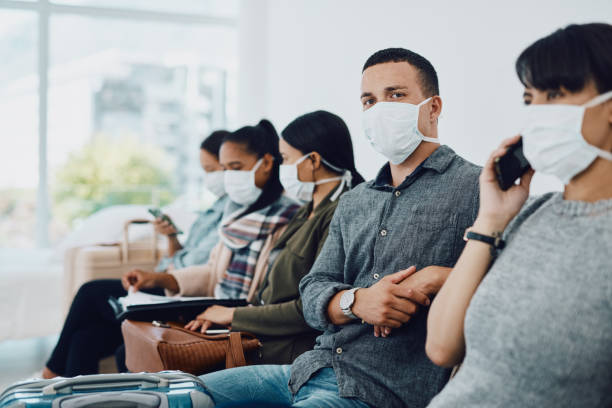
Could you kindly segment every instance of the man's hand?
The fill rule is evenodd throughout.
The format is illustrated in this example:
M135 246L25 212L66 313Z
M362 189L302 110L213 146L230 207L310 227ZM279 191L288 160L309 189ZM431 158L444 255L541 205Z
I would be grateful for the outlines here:
M352 309L353 313L364 321L370 324L388 327L399 328L403 324L409 321L412 316L418 311L418 305L429 305L429 300L426 295L414 289L403 287L398 284L416 272L416 268L413 266L408 269L401 271L385 277L371 287L360 289L355 292L355 301Z
M233 320L235 308L231 308L222 306L215 305L209 307L202 313L197 316L195 320L193 320L185 325L186 330L199 331L204 334L213 324L224 326L230 326Z
M392 280L393 282L409 290L413 290L426 296L429 298L438 292L446 280L452 268L437 266L428 266L408 276L401 280L397 278ZM389 336L391 332L391 328L378 325L374 325L374 335L377 337L385 337ZM391 277L398 274L390 275Z
M168 218L168 220L164 220L163 218L155 218L154 222L153 220L153 225L156 232L160 234L168 236L171 235L175 235L177 234L177 230L173 227Z

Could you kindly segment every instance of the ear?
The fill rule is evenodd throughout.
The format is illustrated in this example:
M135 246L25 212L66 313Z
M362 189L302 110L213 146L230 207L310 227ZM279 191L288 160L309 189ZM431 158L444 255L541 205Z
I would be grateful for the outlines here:
M438 119L441 113L442 109L442 99L437 95L432 97L431 102L431 107L430 116L429 118L431 122L436 122Z
M262 170L266 173L266 174L271 172L274 164L275 159L274 156L269 153L266 153L263 157L263 161L261 165Z
M321 166L321 156L320 154L316 152L312 152L307 160L311 160L309 161L311 162L313 167L313 171L314 171L318 170Z

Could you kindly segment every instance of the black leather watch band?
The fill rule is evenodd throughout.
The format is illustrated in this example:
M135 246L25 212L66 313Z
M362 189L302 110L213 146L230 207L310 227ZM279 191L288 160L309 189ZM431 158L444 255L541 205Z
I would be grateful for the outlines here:
M491 246L496 249L503 249L505 245L505 241L502 240L500 234L496 234L495 236L491 236L480 234L476 232L468 230L465 235L465 240L475 240L483 242Z

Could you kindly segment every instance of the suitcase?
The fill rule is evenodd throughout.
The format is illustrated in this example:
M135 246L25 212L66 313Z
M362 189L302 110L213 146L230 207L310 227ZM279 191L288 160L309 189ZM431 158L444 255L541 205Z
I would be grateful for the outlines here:
M182 407L207 408L215 405L206 391L203 382L197 377L177 371L165 371L157 373L87 375L70 378L59 378L48 380L30 380L13 385L4 391L0 397L0 408L84 408L88 407L145 408L167 408Z
M157 233L153 232L151 242L129 242L129 228L135 224L147 224L151 221L144 219L136 219L125 222L123 241L119 243L103 244L72 248L66 251L64 259L64 311L67 312L76 293L82 284L95 279L119 279L128 271L135 268L153 271L163 254L158 245Z

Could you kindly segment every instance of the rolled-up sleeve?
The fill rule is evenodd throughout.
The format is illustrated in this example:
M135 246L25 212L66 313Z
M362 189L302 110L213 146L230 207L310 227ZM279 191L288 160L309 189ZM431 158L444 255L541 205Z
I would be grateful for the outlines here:
M342 199L341 199L330 224L328 235L324 245L311 270L300 282L300 292L303 305L304 320L313 328L321 331L332 330L336 327L329 320L327 312L328 305L333 296L341 290L350 289L352 286L344 282L344 272L345 254L341 229L342 221Z

